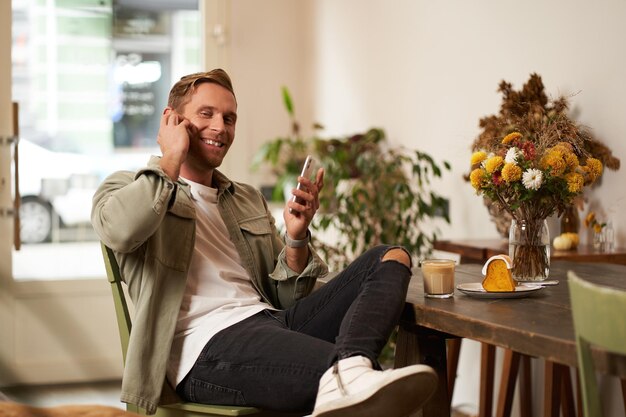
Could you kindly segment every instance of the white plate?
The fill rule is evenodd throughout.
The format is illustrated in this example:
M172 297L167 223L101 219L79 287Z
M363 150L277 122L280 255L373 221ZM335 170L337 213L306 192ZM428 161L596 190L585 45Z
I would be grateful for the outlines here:
M533 293L542 289L544 286L537 284L530 284L526 283L516 286L516 291L506 292L488 292L482 287L482 283L478 282L476 283L470 283L458 284L456 288L466 295L478 298L489 298L493 299L504 298L520 298L528 296Z

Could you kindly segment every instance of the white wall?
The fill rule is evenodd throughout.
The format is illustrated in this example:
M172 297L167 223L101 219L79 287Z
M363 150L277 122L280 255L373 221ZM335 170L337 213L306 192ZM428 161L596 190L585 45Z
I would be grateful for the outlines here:
M260 2L232 0L232 42L229 46L232 59L232 71L240 105L240 121L235 151L228 157L242 160L235 177L259 184L267 180L244 170L262 141L289 131L278 90L284 83L292 89L298 114L307 127L312 119L324 124L328 135L345 135L377 126L385 129L391 142L430 153L438 160L447 159L454 168L441 182L440 191L451 199L451 225L442 229L444 238L498 237L481 200L461 177L468 171L471 144L479 132L478 119L498 112L501 98L496 89L503 78L519 89L533 71L542 76L548 95L572 95L570 102L575 119L586 125L624 161L626 154L626 83L623 79L626 72L626 4L625 0L575 1L557 0L497 1L341 0L275 0ZM586 194L592 208L613 217L619 245L626 246L625 189L626 167L617 172L607 171L600 186ZM454 404L477 405L479 356L477 344L468 342L463 350L458 385Z
M496 89L503 78L519 89L533 71L541 74L549 95L571 95L571 106L577 120L586 125L622 159L626 153L626 117L626 83L621 79L626 72L626 27L622 23L626 8L624 0L580 1L463 1L365 0L312 0L297 2L282 0L255 2L233 0L231 4L232 22L232 41L230 45L232 72L240 104L240 122L235 152L229 156L247 163L263 141L288 132L288 125L280 97L280 85L287 85L292 89L298 114L306 128L313 119L324 124L328 135L350 134L375 125L384 128L393 143L420 149L452 163L453 169L441 183L441 192L450 198L452 225L443 228L444 238L496 237L497 233L481 201L462 177L467 171L471 143L479 132L478 119L498 112L501 98ZM613 217L619 244L626 245L625 188L620 183L626 176L622 171L606 173L601 186L586 193L593 209ZM259 184L260 178L242 170L236 177Z
M310 91L306 82L310 68L311 56L305 47L309 44L307 38L311 32L307 25L304 2L283 0L266 0L262 2L232 1L230 10L231 20L228 43L230 71L238 101L238 117L236 139L227 157L229 165L234 178L260 185L273 183L271 178L259 177L258 173L250 173L248 168L254 155L264 141L290 134L290 123L282 101L281 86L288 86L295 101L296 115L309 125L312 104Z
M626 69L626 28L622 21L626 13L626 2L605 0L599 2L567 1L444 1L433 2L406 0L387 2L383 0L315 0L313 52L315 115L336 133L347 133L375 125L386 128L391 141L413 148L423 149L439 159L445 158L453 164L453 171L442 184L442 191L451 198L452 226L444 232L446 237L497 237L480 199L461 176L468 171L469 146L479 132L478 121L482 116L499 112L500 95L495 91L503 78L519 89L533 71L542 76L547 92L553 96L575 94L571 99L572 109L578 113L577 120L586 125L622 159L626 154L626 84L623 80ZM626 221L624 214L626 188L619 184L626 178L622 171L606 173L601 187L588 193L590 203L601 212L613 212L620 244L626 243Z
M385 127L391 142L427 151L439 160L448 159L454 170L442 181L441 191L451 199L451 225L442 231L446 238L498 237L480 198L461 177L468 171L471 143L479 132L478 121L482 116L499 112L501 96L495 91L503 78L519 89L533 71L542 76L547 92L553 96L572 95L571 104L578 121L586 125L624 161L626 154L626 52L626 26L622 23L626 13L626 2L605 0L599 2L530 0L525 2L480 0L476 1L352 0L314 0L312 49L314 114L332 133L343 134L361 130L373 125ZM601 186L587 193L590 204L600 212L613 216L619 244L626 245L625 188L626 172L624 168L618 172L608 171ZM454 405L467 404L476 411L479 379L479 350L477 344L466 341L463 349ZM540 392L537 388L535 408L541 407ZM541 375L543 370L535 365L535 375ZM611 410L621 409L614 401ZM613 385L614 398L620 398Z

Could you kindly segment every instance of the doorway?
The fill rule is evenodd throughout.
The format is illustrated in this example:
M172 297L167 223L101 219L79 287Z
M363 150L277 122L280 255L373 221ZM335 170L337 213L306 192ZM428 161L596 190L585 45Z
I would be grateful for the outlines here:
M203 27L208 15L223 7L222 0L164 1L143 2L127 0L16 0L0 3L0 138L0 293L0 387L27 384L39 384L116 379L121 376L121 353L111 296L98 243L87 220L94 188L109 172L143 165L148 155L156 151L147 139L155 133L149 117L163 105L162 89L176 77L200 67L206 56ZM19 164L25 223L31 234L18 252L12 248L13 222L11 211L14 143L4 139L11 137L12 100L20 106ZM165 50L167 37L184 41L185 48ZM124 139L123 131L132 131L133 140ZM137 82L137 74L143 74L143 82ZM145 2L151 6L149 10L141 9Z

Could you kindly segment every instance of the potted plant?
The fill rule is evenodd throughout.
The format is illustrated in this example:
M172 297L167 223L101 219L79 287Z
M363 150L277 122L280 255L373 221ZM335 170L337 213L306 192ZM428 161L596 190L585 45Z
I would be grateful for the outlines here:
M315 227L320 230L333 230L339 235L334 243L319 242L321 252L325 254L330 266L343 267L364 250L378 244L399 244L408 249L414 257L422 257L430 253L438 232L433 219L439 216L448 223L448 200L431 188L433 178L442 177L443 169L450 170L449 162L443 162L443 168L424 152L392 147L386 140L384 131L380 129L371 129L365 133L342 139L318 143L318 152L325 167L328 187L323 191L321 201L322 209Z
M262 145L255 155L252 164L252 169L256 170L262 165L268 165L276 178L276 183L273 188L272 195L272 200L277 201L283 201L288 194L283 190L294 188L297 176L299 175L306 156L313 153L314 143L319 140L315 137L308 139L303 138L300 131L300 126L295 117L295 111L291 97L287 88L283 86L281 92L282 92L283 104L290 118L290 131L288 135L275 138ZM313 124L314 131L324 129L320 124Z
M257 156L258 163L268 163L279 175L279 181L289 175L298 175L304 156L308 153L314 155L325 169L325 185L320 196L321 206L315 221L311 226L315 232L331 232L334 237L323 242L319 239L314 240L316 247L332 269L341 269L367 248L383 243L404 245L415 257L423 256L430 252L438 231L434 221L437 216L449 223L448 201L431 187L431 180L442 176L444 170L450 170L449 162L438 163L425 152L390 146L382 129L375 128L348 137L324 139L315 136L307 140L300 137L298 123L294 120L293 104L287 88L283 88L283 100L287 111L292 119L292 136L275 139L263 145ZM319 130L322 126L315 124L315 131ZM294 168L288 173L289 165Z

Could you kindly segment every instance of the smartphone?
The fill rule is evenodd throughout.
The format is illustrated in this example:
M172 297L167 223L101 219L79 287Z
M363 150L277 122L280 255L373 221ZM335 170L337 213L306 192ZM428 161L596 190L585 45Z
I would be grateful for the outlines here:
M303 165L300 176L311 179L315 165L315 160L311 155L307 155L307 156ZM290 201L296 202L303 205L304 201L303 200L293 195ZM296 189L301 189L302 185L299 181L298 183ZM289 211L291 213L295 212L290 208Z

